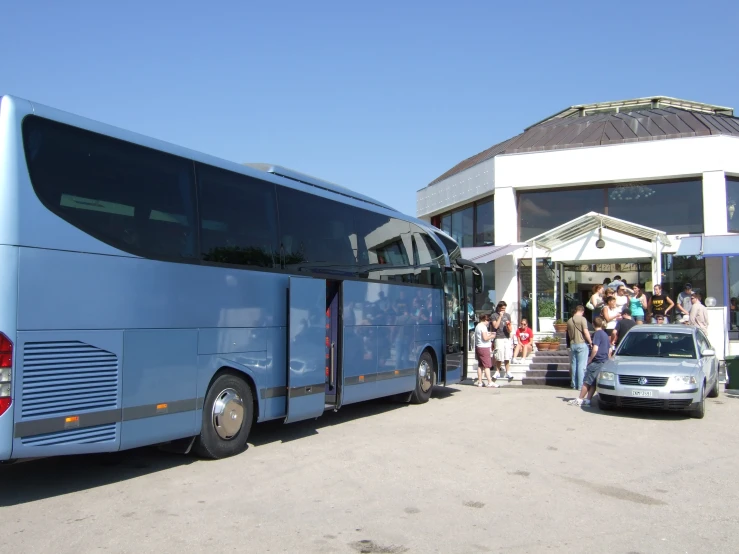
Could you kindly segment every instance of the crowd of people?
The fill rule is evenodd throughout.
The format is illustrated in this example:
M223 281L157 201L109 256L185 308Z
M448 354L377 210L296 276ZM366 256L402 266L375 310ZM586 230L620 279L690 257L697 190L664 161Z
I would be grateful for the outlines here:
M474 384L479 387L487 386L493 388L499 387L496 381L501 378L501 370L504 378L511 381L510 364L526 358L533 352L533 332L525 318L521 320L515 330L510 316L507 312L507 303L502 301L497 304L495 311L491 315L483 314L475 327L474 334L475 355L478 362L477 377ZM491 369L495 366L495 373L491 377ZM483 374L488 384L484 385Z
M569 403L578 406L588 405L595 391L595 381L604 363L611 357L627 332L635 326L648 322L659 325L667 323L673 310L673 323L697 326L706 332L708 327L708 314L700 293L693 291L691 283L687 283L675 302L664 293L661 284L654 285L654 293L648 300L639 285L630 286L617 275L610 283L595 286L587 306L593 313L592 334L585 316L585 306L577 305L574 315L567 321L567 342L570 349L571 371L571 388L580 391L579 397Z
M617 274L611 282L608 278L604 284L595 285L586 306L592 313L592 323L597 316L604 319L606 332L610 334L621 318L625 308L629 308L631 317L636 324L650 323L666 323L670 322L696 325L705 330L708 325L705 311L700 309L702 297L700 293L693 290L691 283L686 283L676 302L667 295L660 284L654 285L652 297L647 297L642 287L637 284L629 285Z
M581 397L574 402L579 405L587 404L594 388L593 384L602 364L612 356L623 338L632 327L646 323L663 324L670 322L696 326L707 332L708 315L700 293L694 291L690 283L686 283L676 302L665 294L661 285L654 285L653 293L649 298L639 284L628 285L618 274L614 279L595 286L586 306L578 305L573 315L567 322L567 345L570 351L572 388L581 391ZM481 315L477 324L471 323L470 333L478 363L476 386L498 388L497 379L511 380L510 365L523 362L533 353L534 334L525 317L515 327L505 301L497 303L494 313ZM590 322L585 317L585 306L593 313ZM470 305L470 322L475 314Z

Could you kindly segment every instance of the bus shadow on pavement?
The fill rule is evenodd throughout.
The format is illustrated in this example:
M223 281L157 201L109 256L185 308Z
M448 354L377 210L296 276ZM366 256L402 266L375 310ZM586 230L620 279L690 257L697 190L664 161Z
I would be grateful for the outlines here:
M8 507L86 490L127 480L189 464L197 461L197 457L166 453L155 447L148 447L131 450L104 454L93 454L34 459L0 467L0 507Z
M253 426L249 440L250 447L257 447L277 442L285 443L317 435L321 429L377 415L396 410L422 408L406 402L399 397L387 397L348 405L341 408L337 412L327 411L319 418L288 424L284 424L282 420L273 420ZM448 398L459 392L459 388L435 387L430 401Z

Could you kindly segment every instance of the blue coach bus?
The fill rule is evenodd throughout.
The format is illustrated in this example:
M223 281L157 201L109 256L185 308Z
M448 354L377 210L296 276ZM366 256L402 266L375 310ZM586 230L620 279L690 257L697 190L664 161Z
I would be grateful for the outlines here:
M244 451L252 423L282 418L286 423L319 417L327 410L378 397L398 395L417 404L428 401L434 385L458 383L466 374L467 281L481 286L479 269L462 259L457 244L442 232L372 199L333 184L275 166L247 166L224 161L14 97L4 96L0 101L0 461L34 457L115 451L159 443L215 459Z

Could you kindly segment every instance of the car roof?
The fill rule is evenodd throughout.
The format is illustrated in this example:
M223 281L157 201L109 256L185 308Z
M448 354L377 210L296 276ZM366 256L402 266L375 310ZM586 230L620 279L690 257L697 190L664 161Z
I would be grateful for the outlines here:
M636 325L631 328L629 332L649 332L662 331L674 333L691 334L695 334L696 328L682 324L644 324L642 325Z

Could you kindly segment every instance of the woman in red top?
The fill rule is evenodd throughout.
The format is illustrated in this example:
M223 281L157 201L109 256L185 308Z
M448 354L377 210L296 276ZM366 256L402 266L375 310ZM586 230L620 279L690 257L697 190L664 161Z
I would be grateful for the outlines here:
M516 335L517 343L513 355L513 363L517 363L517 358L520 351L522 351L522 356L521 361L525 360L528 355L532 350L533 331L528 327L528 323L526 319L522 319L515 334Z

